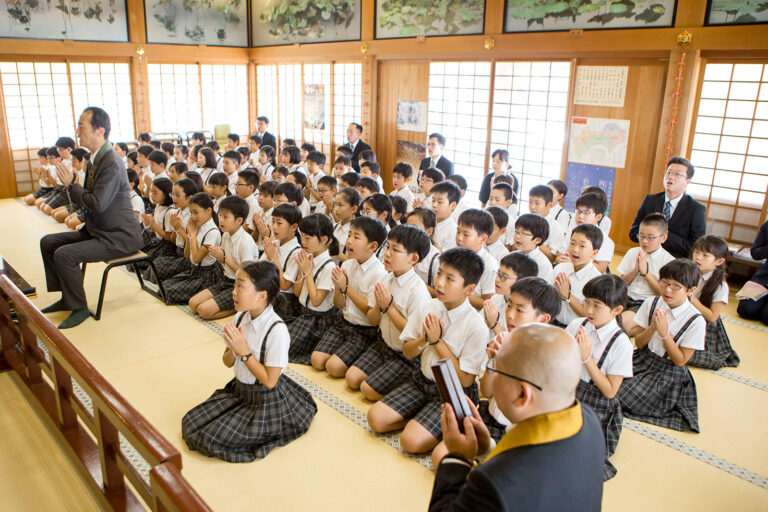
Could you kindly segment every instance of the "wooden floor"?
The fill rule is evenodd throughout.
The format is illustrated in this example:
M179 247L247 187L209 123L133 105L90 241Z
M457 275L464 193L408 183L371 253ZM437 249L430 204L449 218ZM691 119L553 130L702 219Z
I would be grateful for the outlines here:
M224 345L215 329L228 321L207 324L192 318L180 308L165 306L139 289L137 281L118 269L111 274L101 322L90 320L64 333L102 374L183 453L184 475L215 510L347 510L426 511L434 474L420 461L401 453L391 438L379 438L362 427L369 404L339 381L305 366L291 365L291 372L314 394L319 411L307 434L290 445L277 449L261 461L237 466L189 452L180 436L181 416L231 378L231 371L219 362ZM743 363L737 368L717 373L693 368L698 390L701 434L683 433L627 421L613 462L620 472L604 486L604 510L768 510L768 441L765 434L768 421L768 329L737 319L734 297L725 314L725 326ZM83 510L95 506L74 472L50 467L49 457L64 457L44 447L53 437L25 432L26 415L5 415L8 377L0 375L0 399L3 410L0 437L15 429L12 452L0 451L0 493L12 488L11 501L2 503L3 510L61 509L65 499L74 500ZM0 251L39 292L35 304L42 308L59 296L46 293L39 248L40 236L61 229L49 219L16 200L0 200ZM36 488L50 487L48 494L24 494L23 487L14 485L14 475L31 466L43 466ZM94 305L103 265L89 265L85 288ZM20 399L15 399L15 410L30 411ZM66 312L49 316L55 323L63 319ZM8 457L4 454L21 452L24 456Z

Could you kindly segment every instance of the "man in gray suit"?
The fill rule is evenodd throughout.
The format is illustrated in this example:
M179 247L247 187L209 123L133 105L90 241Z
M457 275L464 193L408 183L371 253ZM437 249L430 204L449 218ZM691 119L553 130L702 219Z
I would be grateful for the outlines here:
M45 270L48 291L62 291L62 298L41 311L45 313L69 310L71 314L57 327L64 329L77 326L89 316L80 263L107 260L130 255L138 251L141 245L141 234L131 204L126 170L122 161L113 150L108 138L110 130L110 120L108 114L100 107L87 107L79 117L77 133L81 145L90 151L92 165L86 175L84 187L73 182L73 171L60 164L56 168L57 175L67 190L72 202L86 209L85 224L79 231L59 233L43 236L40 244Z

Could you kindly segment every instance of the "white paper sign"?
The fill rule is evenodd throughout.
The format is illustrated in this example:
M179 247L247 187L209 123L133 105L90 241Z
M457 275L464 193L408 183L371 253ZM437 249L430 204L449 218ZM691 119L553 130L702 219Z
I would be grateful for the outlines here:
M568 162L573 162L606 167L624 168L626 158L630 120L576 117L572 117L568 157Z
M574 104L581 105L616 107L624 107L628 70L628 66L578 66L574 95Z

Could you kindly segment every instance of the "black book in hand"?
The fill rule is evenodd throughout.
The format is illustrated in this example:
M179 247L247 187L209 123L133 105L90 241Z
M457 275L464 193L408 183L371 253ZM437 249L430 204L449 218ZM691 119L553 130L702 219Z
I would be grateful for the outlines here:
M441 397L442 402L451 405L455 414L458 424L459 429L463 434L464 430L463 421L465 417L472 417L472 413L467 403L465 395L453 363L450 359L442 359L432 366L432 370L435 382Z

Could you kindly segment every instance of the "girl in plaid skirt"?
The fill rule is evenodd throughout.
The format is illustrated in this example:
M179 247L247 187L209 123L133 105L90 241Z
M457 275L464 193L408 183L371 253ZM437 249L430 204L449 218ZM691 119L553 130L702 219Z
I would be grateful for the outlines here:
M298 270L295 255L302 249L297 234L299 222L303 219L300 210L294 204L284 203L272 209L271 217L271 234L263 238L264 251L260 259L270 261L279 267L280 279L280 288L283 299L275 305L275 312L288 324L294 321L299 314L299 305L298 298L293 292L294 283L287 276L298 276ZM263 232L265 221L263 217L256 222L257 231Z
M215 258L209 252L209 247L221 245L221 233L217 226L217 219L213 209L213 203L209 195L200 191L191 198L189 207L190 213L190 218L185 232L181 230L176 232L185 240L184 253L189 258L191 265L190 269L182 272L163 282L165 290L165 304L187 304L192 297L199 292L219 282L223 276L222 270Z
M172 182L167 178L158 178L153 182L150 194L151 201L155 206L153 213L145 213L140 216L144 227L142 234L143 246L141 250L154 260L161 256L176 254L176 245L172 240L172 228L170 222L170 214L175 211L171 208L173 203L172 192Z
M606 445L606 460L603 473L604 480L614 477L618 470L607 460L615 451L622 428L622 415L621 406L616 395L624 379L632 377L632 366L633 346L621 326L621 313L627 298L627 284L617 275L604 274L587 282L583 288L585 317L574 319L568 326L566 330L577 339L583 363L581 378L576 391L577 398L583 403L591 407L601 421Z
M689 301L689 297L694 293L700 278L699 268L691 260L676 259L660 268L659 286L662 296L647 298L631 322L643 330L634 338L638 349L633 356L633 377L621 386L618 395L624 416L675 430L699 432L696 385L686 365L695 351L704 349L706 323L703 317Z
M705 235L697 240L693 248L693 260L699 268L702 275L695 293L691 298L691 304L704 316L707 324L704 350L696 351L688 362L689 365L715 370L724 366L735 367L739 365L740 359L732 347L720 316L723 308L728 302L729 290L725 278L725 262L728 255L728 244L721 238L714 235Z
M188 237L186 232L190 216L189 204L192 197L198 190L194 182L189 179L181 179L174 184L172 188L173 205L174 209L169 214L168 222L172 230L171 235L171 240L175 245L175 250L173 254L160 256L154 259L154 264L157 271L158 278L162 281L190 269L189 255L184 253ZM144 278L154 283L154 276L149 268L144 271Z
M271 304L280 298L279 289L280 280L278 268L272 262L260 261L247 264L236 273L233 301L237 312L234 324L225 325L223 338L227 346L223 356L224 365L233 368L235 377L222 389L217 390L210 398L187 413L182 420L182 436L190 449L231 462L249 462L265 456L275 447L284 445L303 435L308 429L317 409L310 393L281 372L287 367L290 341L288 329L274 311Z
M333 302L333 291L332 270L335 266L331 257L339 253L339 243L333 235L333 225L329 217L321 214L314 214L300 220L299 229L303 249L296 253L296 265L299 275L286 275L287 280L294 282L293 289L299 300L300 315L290 324L291 344L289 356L291 362L306 364L310 363L311 355L322 335L334 322L338 311Z

